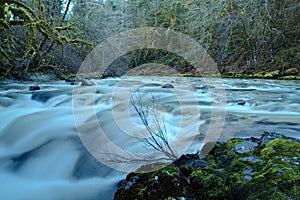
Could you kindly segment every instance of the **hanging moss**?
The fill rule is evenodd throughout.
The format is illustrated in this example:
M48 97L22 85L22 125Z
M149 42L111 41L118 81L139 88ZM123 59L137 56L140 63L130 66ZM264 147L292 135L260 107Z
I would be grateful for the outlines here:
M5 0L1 1L0 10L1 17L0 20L0 30L5 32L2 33L6 39L6 48L0 48L0 55L1 63L0 76L7 76L7 72L11 72L15 70L5 70L8 68L13 68L20 73L25 73L29 70L33 71L40 70L41 61L45 56L49 56L52 49L56 45L60 45L63 50L64 43L77 44L82 44L92 46L92 44L86 41L71 37L71 34L77 31L70 25L65 26L59 23L57 27L50 23L48 23L44 10L44 6L41 0L38 3L38 9L34 10L21 1L13 0ZM25 44L21 43L16 44L14 39L20 36L14 32L14 27L21 26L25 32ZM19 60L19 64L26 66L14 66L10 61ZM14 53L10 53L8 52L18 52L18 54Z

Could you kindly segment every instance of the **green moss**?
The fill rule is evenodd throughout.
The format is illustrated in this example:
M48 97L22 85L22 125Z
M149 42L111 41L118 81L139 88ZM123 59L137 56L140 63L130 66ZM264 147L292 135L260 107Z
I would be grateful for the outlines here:
M223 177L222 172L216 173L215 174L202 170L198 170L196 171L195 171L191 174L190 179L191 187L194 189L196 198L197 197L201 196L200 197L204 199L224 199L228 198L228 190L226 189L225 182Z
M67 80L71 78L75 78L76 76L76 74L66 74L68 75L64 74L62 74L58 77L62 80Z
M284 198L285 199L289 196L292 198L298 198L297 194L293 193L299 183L299 170L298 170L284 166L278 166L274 164L268 164L260 171L253 174L253 179L246 183L241 184L237 187L236 191L232 191L233 197L238 197L244 199L280 199Z
M271 75L276 78L277 77L280 75L280 71L279 70L275 70L275 71L270 72Z
M298 69L294 68L289 68L291 69L288 69L283 73L287 76L295 75L295 76L299 74L299 73Z
M179 169L181 174L185 177L189 177L192 172L193 172L191 168L189 167L187 166L189 165L182 165L182 167L181 165Z
M127 177L126 181L117 192L119 199L180 199L180 197L195 199L280 199L299 199L300 193L300 169L299 165L300 155L300 143L296 141L278 134L273 134L264 133L261 139L232 139L225 142L220 142L216 143L211 151L203 158L209 163L209 167L200 169L198 168L191 169L188 163L194 160L200 160L196 153L183 156L178 160L177 165L172 164L163 168L147 174L133 174ZM255 147L254 151L247 152L246 155L236 153L235 146L243 141L250 141L255 142L260 145ZM264 137L274 137L271 141L266 144L262 143ZM127 184L136 181L136 184L126 189ZM254 161L248 157L253 157L258 158ZM139 179L134 178L139 175Z
M289 140L285 138L279 138L269 142L261 152L261 158L266 159L270 159L278 156L291 157L289 158L296 157L300 157L300 143Z
M208 160L209 167L208 165L209 169L216 169L217 165L215 158L213 155L208 154L206 157L207 162Z
M290 76L285 76L279 77L279 79L284 80L297 80L298 78L299 77L292 75L288 75Z
M266 73L264 76L264 78L268 79L272 79L273 77L274 76L270 73Z
M243 78L246 77L242 74L236 74L235 73L234 78Z
M264 75L263 74L259 72L260 73L257 73L253 74L253 78L260 78L258 79L263 78L264 78Z

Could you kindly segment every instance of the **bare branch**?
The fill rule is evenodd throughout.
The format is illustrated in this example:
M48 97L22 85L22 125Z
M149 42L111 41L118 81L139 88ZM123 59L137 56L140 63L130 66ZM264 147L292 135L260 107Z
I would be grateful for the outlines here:
M144 133L149 137L138 138L138 140L146 146L158 151L162 153L172 160L176 160L177 156L174 151L171 147L169 143L167 131L165 123L161 116L161 112L158 108L158 103L157 99L153 96L150 100L144 102L140 95L135 95L131 98L130 102L146 129L148 134Z

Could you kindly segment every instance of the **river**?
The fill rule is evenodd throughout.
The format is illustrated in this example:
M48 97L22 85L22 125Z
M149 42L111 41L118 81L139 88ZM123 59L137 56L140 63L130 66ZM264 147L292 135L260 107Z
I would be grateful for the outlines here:
M126 164L114 163L109 167L99 161L90 154L90 150L79 133L82 127L88 132L95 132L95 124L88 121L94 117L109 139L116 145L127 151L141 153L150 151L134 138L134 134L142 127L137 114L128 105L128 97L134 93L138 93L143 98L155 97L160 105L159 110L163 112L167 131L172 141L181 130L184 135L179 139L184 142L186 138L194 138L193 143L182 143L188 146L184 152L194 152L200 150L202 141L207 136L208 130L219 130L220 134L209 138L213 139L227 139L233 137L243 137L258 136L265 131L281 133L290 136L300 138L300 81L260 80L224 79L216 84L214 79L206 81L202 78L156 77L127 77L121 80L117 78L109 78L101 80L95 80L98 86L86 87L75 86L63 81L45 82L39 83L41 90L35 91L29 91L30 82L3 82L0 87L0 185L1 199L18 200L52 200L69 199L76 200L111 199L119 181L126 177ZM161 88L166 84L172 84L175 88ZM181 120L194 123L180 123ZM214 121L214 111L218 118Z

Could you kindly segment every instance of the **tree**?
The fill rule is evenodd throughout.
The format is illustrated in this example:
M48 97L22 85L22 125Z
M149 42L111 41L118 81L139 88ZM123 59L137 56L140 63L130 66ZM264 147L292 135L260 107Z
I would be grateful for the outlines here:
M60 46L62 49L66 43L73 44L80 44L91 45L90 43L72 36L72 34L76 31L71 24L66 23L65 18L68 11L71 0L68 1L66 8L62 15L60 10L62 5L55 7L57 2L61 4L61 1L53 1L51 6L45 8L45 4L41 0L37 1L33 1L27 4L17 0L2 0L0 3L0 12L1 16L0 20L1 42L0 57L1 55L1 76L7 76L12 73L14 76L21 77L30 71L34 70L43 71L48 69L40 69L44 67L47 68L53 64L54 68L56 66L55 59L51 52L55 46Z

